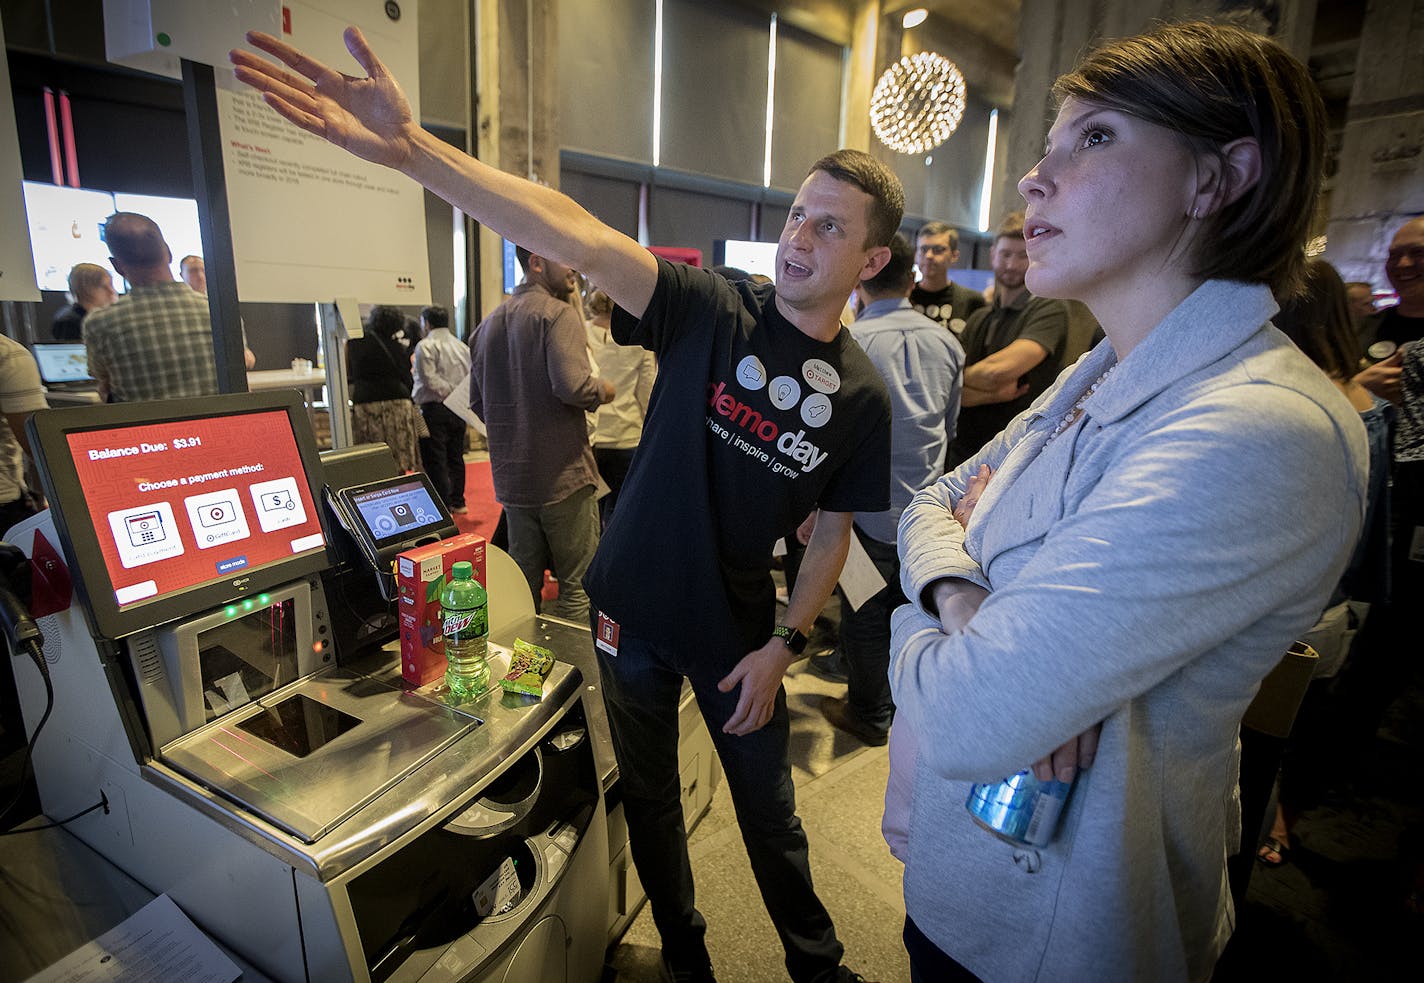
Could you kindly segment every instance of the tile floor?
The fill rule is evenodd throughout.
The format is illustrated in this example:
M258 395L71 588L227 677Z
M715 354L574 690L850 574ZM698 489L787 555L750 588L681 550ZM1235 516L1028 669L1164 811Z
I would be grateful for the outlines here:
M792 717L791 749L799 813L808 836L813 877L846 948L845 963L872 981L908 983L909 964L899 939L905 913L900 887L902 865L890 855L878 829L889 763L886 747L869 748L831 727L816 708L822 695L843 695L845 686L822 680L810 672L804 661L794 665L785 682ZM697 889L698 906L708 920L707 939L719 983L759 983L785 979L782 949L757 892L724 782L718 789L708 813L690 836L689 846ZM660 979L658 937L646 905L611 953L605 983L651 983Z
M1424 929L1424 917L1404 908L1409 871L1424 861L1424 849L1415 842L1424 824L1424 680L1416 673L1381 726L1372 754L1349 783L1335 789L1320 806L1304 814L1296 827L1301 843L1290 863L1274 871L1257 864L1237 920L1237 931L1212 983L1245 983L1268 979L1374 981ZM792 753L800 814L809 837L813 877L846 946L846 963L872 981L907 983L910 969L899 939L905 911L900 891L901 865L891 857L878 830L889 759L885 748L869 748L830 727L816 709L822 694L841 695L845 687L819 679L801 661L785 679L792 719ZM780 946L755 888L724 784L689 842L700 907L708 921L708 945L722 983L771 983L786 980ZM650 983L661 979L657 935L646 905L609 957L604 983ZM837 617L834 599L812 637L811 652L829 643Z

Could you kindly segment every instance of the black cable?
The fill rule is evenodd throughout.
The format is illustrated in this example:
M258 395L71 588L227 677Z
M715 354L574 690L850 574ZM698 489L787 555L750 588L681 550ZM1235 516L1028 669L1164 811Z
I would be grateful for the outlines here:
M0 812L0 819L4 818L19 804L24 794L26 781L32 771L32 762L35 743L52 712L54 705L54 689L42 651L42 640L37 636L24 638L21 644L38 668L46 689L46 707L28 742L14 797ZM107 815L109 804L107 797L102 791L100 801L67 818L39 826L9 830L0 830L0 837L60 827L102 808Z
M42 650L43 636L24 603L8 586L12 577L24 561L23 554L8 544L0 544L4 549L0 561L10 568L4 572L3 584L0 588L0 623L12 653L22 648L35 664L44 684L46 695L45 709L28 741L14 796L0 812L1 821L23 800L27 779L32 775L34 746L54 708L55 696L53 685ZM65 825L101 808L108 812L108 797L101 791L101 801L68 818L40 826L17 830L0 831L0 836L53 828ZM28 577L21 589L28 598Z
M47 665L43 657L41 642L38 637L25 638L21 644L38 668L46 689L46 706L43 714L28 742L14 797L0 812L0 819L4 818L17 806L24 796L25 784L32 771L32 760L35 743L52 712L54 705L54 691Z
M106 796L101 790L101 800L93 805L65 819L51 822L43 825L9 830L0 831L0 836L16 835L61 827L99 809L104 809L107 814L109 804Z

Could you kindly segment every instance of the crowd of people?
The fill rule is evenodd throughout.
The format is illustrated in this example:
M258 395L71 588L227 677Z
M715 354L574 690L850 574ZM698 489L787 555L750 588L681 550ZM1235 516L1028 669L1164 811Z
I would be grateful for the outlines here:
M916 301L898 228L904 200L897 178L868 155L842 150L815 163L797 195L779 243L774 286L662 262L564 197L466 158L411 125L400 88L356 29L345 40L367 77L343 76L265 34L248 40L298 75L248 52L233 52L237 75L288 120L369 160L396 167L516 243L533 283L505 307L538 300L541 338L568 317L547 307L583 271L615 304L606 334L657 356L659 378L614 512L583 578L626 804L630 841L674 980L714 978L693 889L676 779L677 692L688 679L719 750L753 870L794 980L853 979L830 917L814 890L791 787L783 674L804 652L807 629L836 584L853 539L887 583L843 625L849 692L822 712L869 743L892 743L885 834L905 864L906 942L914 979L1208 979L1233 925L1225 859L1239 842L1236 730L1261 680L1330 606L1381 501L1378 393L1407 401L1420 346L1402 352L1413 303L1381 319L1366 347L1376 364L1356 373L1359 342L1322 370L1270 320L1318 277L1303 252L1324 163L1325 111L1305 68L1271 41L1238 28L1190 23L1103 45L1055 85L1058 109L1043 158L1018 184L1027 206L993 241L994 292L986 304L949 286L953 230L927 226L916 245L924 281ZM1031 846L993 838L963 808L971 785L1018 773L1073 783L1055 839ZM576 343L573 322L561 347L577 371L554 374L585 490L594 491L576 415L616 395ZM1082 301L1101 325L1103 341L1063 368L1067 299ZM768 569L777 538L800 538L806 551L780 618ZM500 310L471 337L475 358L529 358L507 342L513 312ZM852 289L862 316L847 330L840 319ZM679 557L678 577L654 573L668 556ZM1390 268L1420 265L1406 244Z
M356 28L345 39L366 77L347 76L260 32L232 56L238 77L287 120L359 156L400 170L518 246L525 282L460 342L442 308L425 309L418 334L396 307L377 307L348 349L356 439L385 441L402 470L423 467L452 511L464 511L465 421L447 403L463 382L488 435L494 490L507 522L509 548L539 603L547 568L560 579L553 613L592 629L631 843L672 980L714 980L689 860L677 762L679 693L690 682L722 763L757 886L781 940L789 977L810 983L858 979L812 881L807 840L796 813L784 679L855 549L880 580L843 601L838 659L848 690L820 706L830 723L870 745L891 745L883 831L904 866L905 944L914 980L1209 979L1234 925L1225 858L1241 843L1236 741L1245 707L1294 640L1308 638L1322 657L1261 863L1286 862L1292 822L1323 759L1371 732L1405 671L1424 565L1424 218L1396 231L1385 271L1400 303L1380 312L1304 248L1324 168L1326 114L1308 70L1271 40L1235 27L1192 22L1104 44L1054 85L1057 110L1042 157L1017 185L1027 207L1004 218L991 243L989 297L953 282L959 236L941 221L900 236L904 190L887 166L861 151L837 150L809 168L778 242L774 283L666 262L555 191L486 166L419 128L397 83ZM168 251L153 223L115 215L106 240L131 293L117 303L88 272L70 281L100 390L122 400L216 390L170 328L158 361L130 351L145 322L188 323L212 353L205 301L171 276ZM1072 785L1052 840L1007 842L964 808L973 787L1017 775ZM1082 358L1067 359L1068 300L1085 304L1102 337ZM778 539L805 547L783 610L770 572ZM195 389L158 393L125 367L133 360ZM579 274L594 285L579 317ZM2 409L26 409L28 383Z

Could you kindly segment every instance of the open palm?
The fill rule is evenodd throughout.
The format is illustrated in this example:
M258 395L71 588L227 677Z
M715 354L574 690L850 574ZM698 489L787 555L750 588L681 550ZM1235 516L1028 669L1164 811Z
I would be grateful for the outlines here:
M410 156L410 131L415 125L409 103L400 86L372 50L359 29L350 26L343 35L348 49L368 75L365 79L342 74L275 37L259 32L249 33L248 42L300 73L296 75L242 49L230 52L236 79L261 92L266 103L292 123L366 160L399 169Z

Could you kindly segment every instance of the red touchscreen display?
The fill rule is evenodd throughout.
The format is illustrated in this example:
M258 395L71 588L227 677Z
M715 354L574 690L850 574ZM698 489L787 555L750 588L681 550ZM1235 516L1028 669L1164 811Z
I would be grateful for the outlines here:
M322 547L323 540L319 518L287 413L273 411L68 434L67 439L120 609L225 578Z

